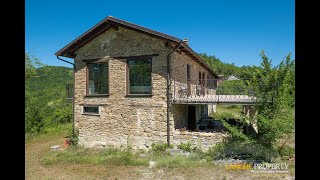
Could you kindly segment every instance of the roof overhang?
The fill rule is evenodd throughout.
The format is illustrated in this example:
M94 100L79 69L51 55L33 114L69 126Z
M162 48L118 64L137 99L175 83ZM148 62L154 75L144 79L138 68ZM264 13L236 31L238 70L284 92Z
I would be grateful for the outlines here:
M54 54L60 56L71 58L75 58L75 51L96 37L107 30L110 29L118 30L118 26L130 29L147 34L153 36L163 39L175 44L177 47L180 42L182 43L178 50L181 52L183 52L210 72L217 77L218 77L216 73L214 73L210 67L184 42L182 40L172 36L168 35L140 26L130 23L116 18L109 16L104 19L84 33L74 40L61 49Z

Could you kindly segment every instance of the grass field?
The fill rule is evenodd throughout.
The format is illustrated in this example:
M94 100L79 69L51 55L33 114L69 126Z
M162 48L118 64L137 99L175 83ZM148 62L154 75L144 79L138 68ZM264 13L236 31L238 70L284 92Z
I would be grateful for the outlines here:
M68 124L47 130L46 134L34 137L29 137L26 141L25 147L26 151L25 158L25 173L26 179L116 179L241 179L283 179L289 175L259 174L254 174L247 170L227 170L224 165L215 165L209 162L204 162L200 159L182 156L168 156L170 155L156 156L148 155L148 153L129 153L125 150L121 151L113 149L107 149L97 150L78 147L65 149L60 151L50 151L50 147L54 145L60 145L63 147L64 138L70 130L72 125ZM155 167L150 167L150 160L155 161Z
M218 113L222 113L224 112L233 114L236 117L240 117L242 110L242 106L240 105L217 105L217 109L216 109Z

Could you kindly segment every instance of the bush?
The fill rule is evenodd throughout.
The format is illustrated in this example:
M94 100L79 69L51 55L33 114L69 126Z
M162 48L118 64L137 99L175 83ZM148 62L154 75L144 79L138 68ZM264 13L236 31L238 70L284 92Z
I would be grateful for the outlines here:
M286 146L279 148L278 151L281 157L282 155L282 157L285 156L293 157L295 153L295 148L289 146Z
M25 102L25 132L28 133L36 135L42 132L43 130L44 125L43 116L41 112L41 108L39 107L37 99L33 97L28 93L26 93Z
M225 158L224 150L225 148L225 143L221 142L220 142L218 143L217 143L213 146L209 148L205 155L206 155L207 159L210 161L218 159L222 159Z
M243 80L234 80L230 81L223 81L217 88L217 92L216 90L217 95L247 95L248 93L248 88Z
M177 147L180 149L184 150L186 152L192 152L193 149L191 143L189 142L185 143L180 143Z
M65 107L61 109L56 109L51 116L48 117L47 120L48 125L59 124L63 124L72 122L72 111L71 106L69 107Z
M255 142L251 141L228 141L230 142L225 142L216 144L215 146L210 148L207 152L208 157L212 160L230 158L239 159L243 159L258 160L270 162L272 158L274 158L278 156L279 155L276 150L269 148L263 146Z
M77 146L78 145L78 141L79 139L78 138L79 132L76 128L74 135L72 132L72 129L71 131L67 137L69 140L71 144L71 146Z
M168 144L163 142L159 142L157 143L152 143L151 145L151 149L149 149L153 152L158 153L164 153L166 149L173 148L173 146L171 143L169 147Z

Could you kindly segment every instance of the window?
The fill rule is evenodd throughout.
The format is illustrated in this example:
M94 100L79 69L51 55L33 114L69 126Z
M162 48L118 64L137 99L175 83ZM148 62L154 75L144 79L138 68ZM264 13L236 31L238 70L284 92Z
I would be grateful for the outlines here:
M96 94L107 94L109 93L108 80L108 63L99 63L101 64L93 63L89 63L91 64L87 64L87 94L91 95Z
M205 85L205 73L203 71L202 76L202 87L206 86Z
M128 62L128 78L129 82L128 93L131 94L151 94L152 87L151 86L151 82L152 62L151 58L146 58L144 59L129 59Z
M190 79L191 74L190 76L190 70L191 66L187 64L187 81L191 80Z
M211 88L211 86L212 82L211 75L207 74L207 88Z
M187 69L187 95L190 96L191 94L191 65L188 64L186 65Z
M83 109L83 113L86 114L99 114L99 106L84 106Z
M216 83L216 79L213 79L213 76L208 74L207 77L207 87L210 89L214 89L214 84Z

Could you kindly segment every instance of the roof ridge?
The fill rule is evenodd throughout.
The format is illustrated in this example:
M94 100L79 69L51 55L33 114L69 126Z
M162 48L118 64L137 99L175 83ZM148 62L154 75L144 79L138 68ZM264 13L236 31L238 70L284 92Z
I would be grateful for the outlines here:
M153 31L155 33L162 34L162 35L171 37L172 39L176 39L176 42L180 42L182 39L176 37L171 35L169 35L165 33L160 32L153 29L149 28L139 25L123 20L112 16L108 16L107 19L113 22L115 22L121 24L128 24L139 27L145 29L149 31Z
M184 42L180 39L173 36L162 33L145 27L128 22L114 17L109 15L91 28L82 34L77 38L71 42L55 53L55 55L59 56L63 56L71 58L74 58L74 52L92 39L96 37L98 35L102 33L108 28L118 28L113 25L118 25L123 26L126 28L132 29L136 31L139 31L143 33L152 35L161 38L168 40L172 42L179 43L181 42L181 46L180 49L182 48L186 52L188 52L186 54L198 63L203 66L212 73L217 76L217 74L213 72L213 71L198 54L193 51L189 46L189 45Z

